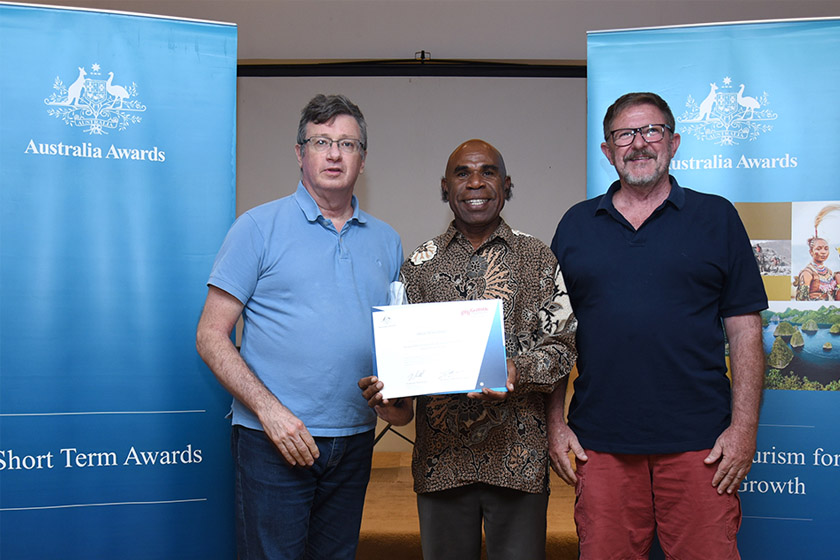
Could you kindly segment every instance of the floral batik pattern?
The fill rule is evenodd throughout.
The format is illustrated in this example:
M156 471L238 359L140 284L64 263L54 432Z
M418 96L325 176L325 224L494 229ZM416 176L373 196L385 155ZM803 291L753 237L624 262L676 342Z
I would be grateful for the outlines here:
M561 378L569 373L576 358L574 343L576 324L562 276L554 256L546 245L537 239L512 229L502 222L493 235L477 249L451 225L444 234L422 244L403 264L401 276L410 303L490 299L500 299L503 303L507 354L516 366L519 379L515 391L502 401L491 403L456 394L417 397L416 432L413 465L416 492L438 491L479 482L533 493L546 491L549 465L546 435L546 404L548 396Z

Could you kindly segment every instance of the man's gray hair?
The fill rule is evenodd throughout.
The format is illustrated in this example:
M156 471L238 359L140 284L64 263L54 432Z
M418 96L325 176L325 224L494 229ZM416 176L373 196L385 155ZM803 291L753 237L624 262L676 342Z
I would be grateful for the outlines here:
M339 115L349 115L356 119L359 127L363 152L367 150L367 132L365 119L359 107L353 103L345 95L330 95L318 94L310 100L301 112L297 138L297 142L303 151L306 135L306 127L308 123L319 124L327 123Z
M613 121L617 115L627 108L645 104L654 106L662 112L665 118L665 124L670 127L672 134L676 132L674 116L668 104L659 95L649 92L633 92L621 96L609 107L603 121L604 140L609 140L611 130ZM645 123L648 124L661 124L659 123Z

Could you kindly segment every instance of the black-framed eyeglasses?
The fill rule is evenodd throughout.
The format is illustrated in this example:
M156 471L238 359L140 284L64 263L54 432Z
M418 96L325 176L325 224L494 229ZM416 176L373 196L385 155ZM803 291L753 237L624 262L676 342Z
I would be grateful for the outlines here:
M333 143L337 144L340 151L346 154L354 154L364 150L364 146L360 140L351 138L346 138L335 140L322 136L313 136L303 141L301 145L309 143L314 151L323 153L331 149Z
M614 143L617 147L623 147L632 144L638 132L646 143L656 143L663 139L666 130L674 131L671 127L666 124L650 124L636 128L623 128L614 130L610 132L612 138Z

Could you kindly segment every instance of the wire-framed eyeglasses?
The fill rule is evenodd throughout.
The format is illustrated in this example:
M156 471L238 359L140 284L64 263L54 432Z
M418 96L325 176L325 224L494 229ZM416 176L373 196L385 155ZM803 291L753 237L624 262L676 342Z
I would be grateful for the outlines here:
M364 146L360 140L351 138L346 138L334 140L330 138L322 136L313 136L303 141L302 145L308 143L314 151L322 153L329 151L335 142L341 152L347 154L354 154L364 150Z

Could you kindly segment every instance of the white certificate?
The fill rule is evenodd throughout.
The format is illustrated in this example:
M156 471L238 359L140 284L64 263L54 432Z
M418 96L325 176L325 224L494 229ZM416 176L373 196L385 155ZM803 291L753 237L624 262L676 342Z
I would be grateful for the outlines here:
M382 395L388 399L417 395L481 391L484 387L504 392L507 376L502 300L473 300L468 301L430 303L374 307L372 312L375 356L375 373L383 383Z

